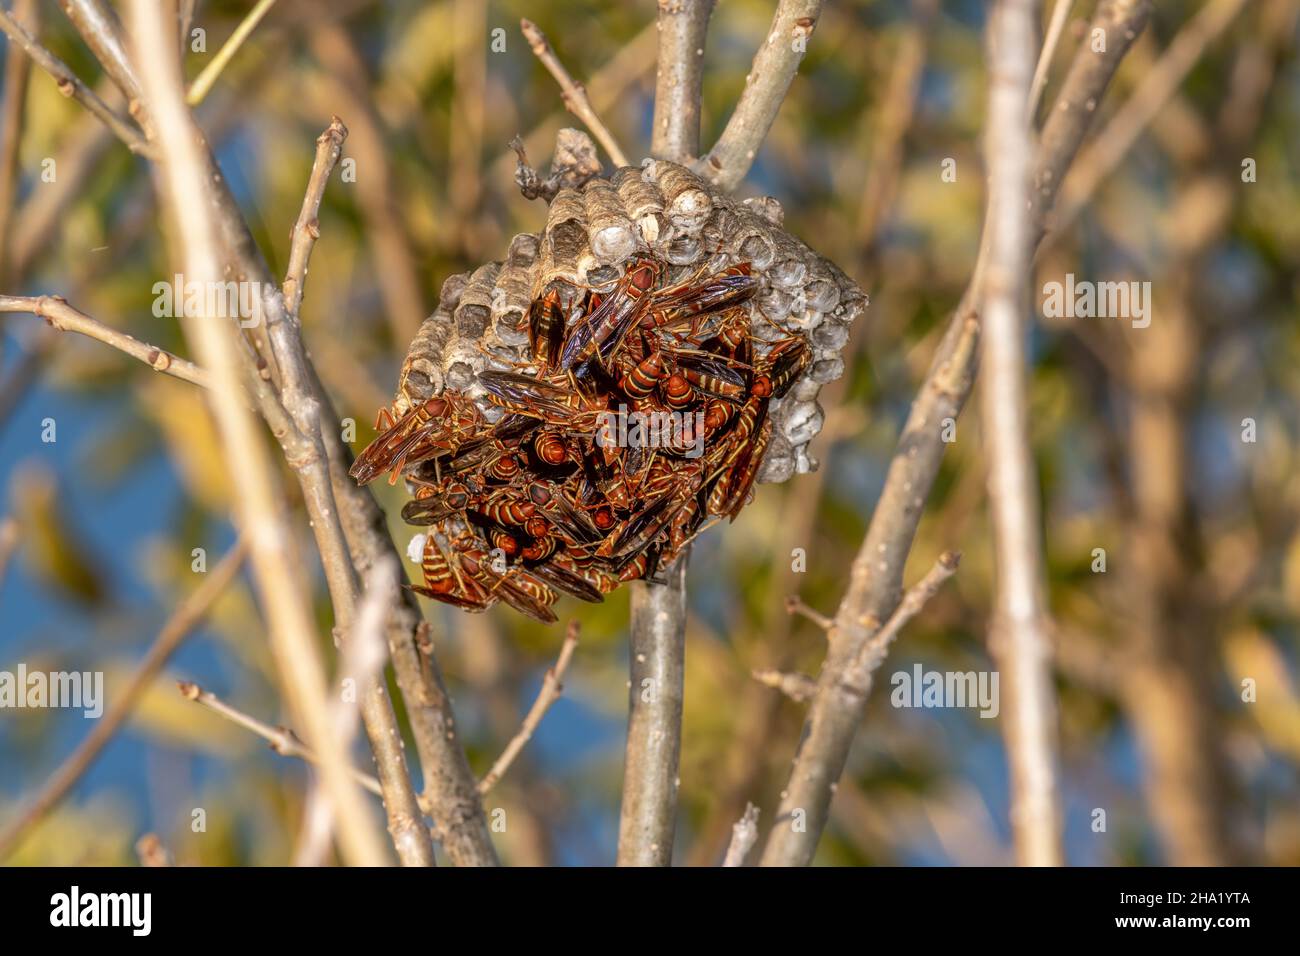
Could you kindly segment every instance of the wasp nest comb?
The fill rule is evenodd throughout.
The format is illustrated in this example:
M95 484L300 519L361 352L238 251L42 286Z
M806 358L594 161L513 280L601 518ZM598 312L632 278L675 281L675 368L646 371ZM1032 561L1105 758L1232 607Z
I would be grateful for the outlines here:
M556 589L589 601L671 562L700 531L722 517L734 518L751 496L754 481L779 481L817 466L807 447L825 419L816 399L820 386L844 373L841 350L867 298L838 268L781 229L781 207L771 198L738 201L718 193L681 165L651 159L607 176L553 176L550 190L529 180L533 193L550 195L547 223L540 233L515 236L505 259L445 280L437 310L422 325L402 365L396 400L379 414L381 432L352 469L358 480L404 475L416 496L402 511L410 523L431 526L422 545L423 594L471 610L482 610L500 599L540 620L552 621Z

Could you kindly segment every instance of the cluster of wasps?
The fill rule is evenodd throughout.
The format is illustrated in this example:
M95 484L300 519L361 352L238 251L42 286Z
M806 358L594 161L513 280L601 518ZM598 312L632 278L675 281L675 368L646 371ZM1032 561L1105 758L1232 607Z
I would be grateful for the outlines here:
M470 396L449 388L396 417L389 408L379 411L376 437L358 457L350 473L363 484L388 473L391 483L404 476L415 495L401 513L410 524L428 526L422 552L423 581L414 591L473 612L502 601L533 618L550 624L558 591L595 603L624 582L649 577L672 562L702 530L725 516L734 519L749 499L772 428L767 405L785 394L812 361L803 337L782 334L756 339L751 324L758 279L747 261L710 273L706 267L673 282L661 259L632 259L622 276L604 292L555 279L533 297L527 317L532 362L507 369L486 368L476 377L489 404L503 410L491 423ZM613 429L612 420L630 415L638 425L660 423L660 428Z

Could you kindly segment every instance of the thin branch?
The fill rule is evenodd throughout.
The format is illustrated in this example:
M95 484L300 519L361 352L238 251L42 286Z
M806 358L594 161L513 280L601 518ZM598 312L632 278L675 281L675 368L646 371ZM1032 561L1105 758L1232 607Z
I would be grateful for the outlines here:
M205 388L211 387L211 378L204 369L167 351L140 341L128 334L103 324L70 305L60 296L23 297L0 295L0 312L29 313L44 319L49 326L59 331L68 331L84 335L108 345L147 365L155 370Z
M210 91L227 65L272 7L277 0L260 0L238 25L235 30L191 85L186 95L186 103L191 107L199 105Z
M831 796L844 768L851 743L865 711L867 697L845 682L842 676L878 627L893 614L901 599L903 570L928 496L947 445L943 440L945 421L955 421L970 393L976 371L980 325L973 294L987 249L988 219L971 281L940 344L904 426L878 502L850 572L850 582L840 606L798 752L762 858L763 865L806 865L811 862L827 818ZM1074 134L1078 112L1089 101L1096 109L1123 54L1096 55L1085 45L1079 50L1048 116L1036 162L1035 226L1042 220L1086 130L1086 122ZM1127 46L1113 41L1140 31L1150 13L1149 3L1126 0L1102 0L1092 24L1109 26L1108 51ZM802 827L792 826L796 811L801 811Z
M283 294L267 294L263 303L268 337L282 377L281 402L295 425L294 432L279 436L283 450L298 479L325 574L335 615L335 625L342 634L352 634L357 623L358 582L330 479L330 465L323 438L321 409L294 310L287 313ZM361 684L359 698L362 716L384 789L389 830L404 865L427 866L434 864L433 850L407 770L399 727L382 681L373 676ZM317 151L299 216L292 233L288 275L284 283L295 306L301 304L302 288L312 248L319 233L317 218L323 192L340 155L347 130L336 117L317 141Z
M872 675L884 661L889 649L903 629L924 607L959 567L961 556L959 552L947 551L941 554L927 574L909 589L887 621L864 645L856 661L846 670L845 680L865 693L869 692Z
M829 630L833 624L833 620L805 603L798 595L791 595L786 598L785 607L787 614L798 614L824 630Z
M634 585L631 608L629 714L617 859L619 866L668 866L671 862L677 801L683 703L686 606L685 593L689 551L685 551L664 573L667 583L641 582Z
M177 685L180 692L186 699L202 705L227 720L267 741L272 751L283 756L299 759L318 767L322 765L319 756L310 748L289 728L270 725L230 705L196 683L178 680ZM349 776L361 787L376 796L382 796L382 789L379 782L375 777L349 765Z
M650 23L593 72L589 80L591 102L594 110L599 111L616 108L629 89L643 80L652 68L657 47L657 23ZM522 138L526 150L534 155L539 155L555 146L558 129L569 123L565 110L561 109L540 121ZM504 150L488 170L487 178L509 181L515 170L515 154Z
M127 98L129 112L134 115L141 101L139 84L128 58L122 36L121 24L114 10L103 0L60 0L63 10L107 74Z
M716 0L658 0L658 53L651 153L656 157L684 164L698 156L700 148L700 117L705 39Z
M411 592L404 587L393 601L387 634L395 677L404 699L424 778L423 801L439 827L441 843L454 865L498 866L474 775L459 739L455 716L429 636L429 629ZM329 460L329 477L356 573L363 576L379 561L398 552L388 532L386 518L369 490L358 487L348 474L352 455L341 439L336 412L309 360L305 365L320 408L320 419L336 426L323 428L324 447ZM205 209L215 217L220 235L223 273L227 279L254 282L263 288L277 285L209 147L196 137L201 147ZM257 373L258 363L275 361L264 339L255 339L257 354L246 348L241 353L244 375L261 412L275 435L289 434L296 428L280 403L273 384Z
M480 782L478 788L479 794L485 794L492 789L505 773L530 739L546 713L563 692L563 679L577 646L580 624L575 620L570 623L566 637L555 665L547 670L540 690L532 706L525 717L520 728Z
M55 80L60 93L75 100L93 114L135 153L150 157L154 156L153 148L129 121L117 113L77 77L67 65L32 37L8 10L0 8L0 28Z
M750 675L759 683L777 690L798 703L806 703L815 696L817 681L806 674L767 669L754 669Z
M1224 32L1246 5L1246 0L1209 0L1173 40L1152 69L1145 74L1140 85L1079 159L1076 173L1066 186L1059 211L1051 225L1054 233L1059 234L1071 224L1100 184L1113 171L1141 134L1179 88L1208 46Z
M561 89L563 101L568 109L584 123L600 143L616 167L628 166L628 159L592 107L584 86L573 78L554 52L542 31L528 19L522 19L520 27L533 52L556 80Z
M1056 0L1046 34L1039 55L1032 82L1025 114L1032 120L1036 113L1055 52L1064 29L1072 4L1072 0Z
M733 826L733 834L722 864L723 867L742 867L758 838L759 809L749 802L743 815Z
M1031 215L1035 230L1033 241L1037 245L1048 226L1048 212L1052 209L1063 181L1098 110L1101 94L1148 20L1151 10L1150 0L1105 0L1099 7L1071 65L1057 99L1045 121L1040 139L1038 158L1031 182ZM1091 49L1091 36L1099 29L1106 38L1105 51L1097 53Z
M183 601L165 623L121 692L113 696L111 705L89 734L53 773L38 793L31 798L0 833L0 860L6 858L21 844L33 827L48 815L66 796L99 756L134 710L140 699L175 651L204 618L217 598L224 593L242 566L247 552L246 540L242 535L206 577L202 584Z
M1028 201L1032 137L1025 108L1031 88L1036 0L1000 0L991 15L988 30L990 76L985 161L989 177L990 253L982 287L977 293L984 326L983 342L982 435L988 451L988 484L995 553L996 589L989 647L1000 672L1006 676L1003 734L1011 770L1011 822L1018 861L1025 865L1053 866L1062 864L1062 820L1058 788L1057 703L1052 685L1039 487L1031 449L1025 319L1029 311L1032 229Z
M364 594L360 597L346 637L341 646L338 679L351 680L360 708L349 706L347 695L340 695L333 704L335 733L348 751L355 736L358 710L372 744L390 834L403 866L435 866L431 838L407 774L399 731L382 680L388 651L384 637L387 612L397 588L399 566L396 557L389 556L368 569ZM308 815L301 855L312 860L323 858L328 849L332 810L314 787L311 804L322 811Z
M327 686L304 581L279 504L277 476L257 428L240 399L240 378L234 324L206 316L185 326L197 352L214 377L214 388L208 391L228 463L238 471L236 509L242 526L251 530L251 559L259 594L268 615L271 645L291 710L304 729L308 744L322 756L322 778L332 805L343 855L351 863L382 866L388 858L361 796L349 775L349 760L333 736L327 701ZM211 182L201 136L185 106L176 47L156 0L133 0L134 55L158 139L168 147L160 151L159 182L171 218L177 264L192 282L225 281L218 260L217 223L212 204L197 199L206 195Z
M348 131L338 116L333 116L329 127L317 138L317 151L298 217L292 229L288 266L282 288L286 312L292 320L299 319L305 281L311 254L320 235L319 212L329 177L337 163Z
M822 0L780 0L766 39L756 54L742 95L721 136L707 155L694 164L695 171L721 189L729 191L735 189L745 177L772 125L793 81L821 12Z

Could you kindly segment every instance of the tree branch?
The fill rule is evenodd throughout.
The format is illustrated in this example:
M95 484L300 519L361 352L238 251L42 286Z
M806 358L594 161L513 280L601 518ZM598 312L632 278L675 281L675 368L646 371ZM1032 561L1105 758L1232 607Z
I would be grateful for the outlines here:
M122 37L121 24L114 10L103 0L60 0L65 13L110 78L127 98L129 114L135 115L141 101L141 92L134 72L130 64Z
M716 0L658 0L658 54L651 154L683 165L698 156L700 148L700 117L705 39Z
M690 551L686 551L663 573L668 582L662 584L646 581L633 584L631 619L629 713L617 860L619 866L667 866L671 864L677 802L684 682L685 624L685 578Z
M543 32L530 20L522 18L520 27L533 52L556 80L561 89L563 101L568 109L584 123L600 143L616 168L629 165L625 155L607 128L591 106L584 86L573 78L554 52Z
M349 762L333 732L327 704L327 686L299 563L277 501L277 479L257 429L242 403L233 324L206 315L184 327L214 378L214 388L208 391L228 463L240 473L233 483L241 526L250 532L251 561L270 624L271 645L292 711L304 729L309 746L322 756L322 780L329 796L345 859L363 865L383 865L387 856L349 771ZM223 282L218 256L217 223L210 203L203 201L210 183L202 139L185 107L174 39L155 0L133 0L134 61L141 69L142 86L158 140L168 148L159 151L160 189L167 200L177 251L174 256L191 282Z
M745 177L783 102L806 51L806 45L814 30L822 8L822 0L780 0L766 39L756 54L742 95L720 138L707 155L693 165L694 171L721 189L728 191L735 189Z
M178 680L177 686L183 697L205 707L225 719L267 741L271 750L280 755L299 759L318 767L322 764L319 756L302 742L300 738L289 728L272 726L232 706L196 683ZM353 780L364 789L376 796L382 796L382 787L375 777L351 766L349 772Z
M247 552L245 537L241 536L196 590L183 601L163 626L154 641L120 693L114 696L112 704L87 736L53 773L38 793L28 800L12 821L0 831L0 861L16 850L34 826L47 816L67 795L76 783L92 765L133 711L144 693L175 651L201 621L217 598L225 591L242 566Z
M1139 86L1079 159L1076 173L1066 187L1059 212L1053 218L1052 231L1058 234L1071 224L1100 184L1114 169L1135 143L1142 132L1172 97L1206 49L1233 21L1245 6L1246 0L1211 0L1204 5L1174 39L1154 67L1143 78ZM1135 29L1130 35L1121 34L1122 44L1121 56L1138 33Z
M335 612L335 626L341 634L352 634L357 622L358 583L330 480L329 459L324 446L320 405L301 338L297 313L311 251L319 234L317 218L327 180L337 163L347 131L337 116L317 141L317 151L301 210L292 234L288 274L284 283L292 305L286 315L282 294L269 293L263 302L269 340L282 376L281 401L296 427L293 432L279 437L288 462L298 478ZM406 767L399 728L382 680L372 676L363 682L359 695L360 709L384 789L389 830L404 865L425 866L434 864L433 850Z
M395 675L405 701L425 780L424 802L439 827L442 844L455 865L498 865L476 788L477 783L456 734L455 717L428 634L428 628L411 593L404 587L394 601L389 620L388 639ZM358 487L348 474L351 458L337 427L323 428L323 442L329 461L329 474L356 573L364 576L377 561L398 553L388 533L385 518L369 490ZM262 288L277 286L209 147L199 139L203 166L202 206L214 217L219 233L224 279L256 283ZM268 345L254 335L257 353L243 349L244 376L263 416L275 435L288 435L295 427L279 400L270 372L274 358ZM309 360L306 365L323 420L336 424L339 419Z
M531 738L542 719L551 706L562 694L564 677L578 643L579 623L575 620L570 623L566 637L555 665L547 670L540 690L531 708L525 717L519 730L511 740L478 785L479 794L485 794L496 785Z
M1026 114L1031 123L1036 114L1043 90L1046 84L1050 66L1070 12L1073 0L1055 0L1049 24L1036 65L1026 108Z
M49 326L59 331L76 332L106 344L149 366L153 369L205 388L211 388L211 378L205 370L167 351L140 341L129 335L101 323L71 306L60 296L25 297L0 295L0 312L27 313L43 318Z
M1056 701L1052 683L1041 535L1040 492L1030 445L1024 316L1029 308L1031 226L1029 221L1028 188L1032 142L1026 108L1032 80L1036 3L1032 0L999 0L988 23L990 78L985 161L989 174L989 261L977 296L983 321L982 437L988 450L988 484L995 553L996 589L989 648L1000 672L1005 675L1003 736L1011 770L1011 821L1018 860L1024 865L1051 866L1062 864L1061 821L1057 782Z
M135 153L155 158L153 149L137 129L126 119L119 115L77 77L67 65L33 38L8 10L0 8L0 29L25 51L32 60L54 78L61 94L75 100L93 114Z
M947 551L940 555L928 573L907 591L889 618L864 645L855 662L846 669L845 680L864 694L869 692L873 675L883 662L890 648L903 629L924 607L958 568L961 556L959 552Z
M235 30L191 85L186 95L186 101L189 106L196 106L202 102L228 64L277 0L260 0L237 26Z
M757 807L749 802L742 817L733 825L733 834L722 864L723 867L742 867L748 855L757 841L759 812Z
M836 616L836 623L786 791L762 857L763 865L805 865L811 862L826 821L832 791L843 772L852 740L865 711L867 697L842 681L843 673L882 622L888 619L899 605L903 572L926 499L934 483L946 444L942 438L945 420L956 421L972 387L977 363L980 324L974 296L988 246L988 216L973 277L939 346L902 431L866 535L851 568L849 585ZM1081 47L1046 121L1032 182L1047 184L1037 195L1036 225L1050 206L1063 175L1041 176L1046 170L1067 170L1082 138L1083 128L1076 139L1055 126L1074 123L1076 104L1099 103L1119 61L1119 57L1098 57L1085 45ZM1112 38L1141 30L1149 14L1149 4L1127 0L1102 0L1093 21L1113 26ZM1107 69L1081 69L1078 58L1100 61ZM807 815L801 830L790 825L798 809Z

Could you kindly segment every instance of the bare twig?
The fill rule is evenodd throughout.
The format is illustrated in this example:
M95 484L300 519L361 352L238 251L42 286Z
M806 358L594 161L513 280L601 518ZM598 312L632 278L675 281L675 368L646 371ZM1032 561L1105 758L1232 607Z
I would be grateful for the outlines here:
M733 834L722 864L723 867L742 867L748 855L757 841L759 809L750 802L741 818L733 825Z
M1003 733L1011 771L1011 820L1018 861L1026 865L1045 866L1062 864L1061 822L1057 783L1056 700L1052 685L1037 476L1030 447L1024 318L1029 308L1031 226L1028 214L1028 182L1032 141L1025 109L1032 76L1035 4L1032 0L999 0L989 25L990 86L985 154L989 177L990 253L982 287L977 294L984 325L982 410L983 434L989 457L988 483L996 567L996 589L989 647L1000 672L1006 676Z
M347 694L340 694L333 703L334 732L346 750L350 750L360 715L373 745L390 833L402 864L408 866L435 866L431 839L407 776L400 736L381 681L388 653L384 637L387 614L397 587L398 565L396 557L388 556L369 569L364 593L359 599L346 640L342 641L338 681L351 681L359 708L349 705ZM309 803L314 812L305 813L302 837L294 862L310 861L316 866L328 851L333 811L314 786Z
M394 601L387 631L395 676L404 697L425 780L425 802L438 823L444 848L456 865L497 865L497 860L476 788L476 780L457 736L454 713L416 601L404 588ZM347 473L351 459L337 428L324 428L323 440L329 460L329 475L356 572L363 575L381 558L396 553L382 513L370 492L357 486ZM262 288L278 285L257 246L209 146L196 136L201 153L204 206L218 226L224 278L257 283ZM257 354L246 348L241 353L244 378L274 434L287 436L296 430L273 385L258 369L273 371L274 358L261 330L255 328L252 338ZM64 172L64 159L60 159L59 185L40 191L33 201L33 217L42 223L23 250L23 262L29 264L49 231L79 177ZM105 143L98 124L85 127L93 150L80 143L69 147L68 157L83 171L92 166ZM309 361L305 366L320 406L321 419L336 423L338 418ZM8 381L20 392L26 375ZM620 73L626 71L626 60L619 54ZM28 362L23 369L36 369L39 362Z
M1073 0L1055 0L1051 18L1043 42L1035 69L1026 109L1026 114L1032 120L1035 115L1055 52L1066 23Z
M829 630L833 624L833 620L805 603L798 595L791 595L786 598L785 609L788 614L798 614L824 630Z
M321 761L317 754L303 743L290 728L270 725L230 705L196 683L178 680L177 686L181 694L187 699L200 704L227 720L267 741L271 750L280 755L300 759L315 766L321 766ZM382 788L375 777L349 765L348 773L353 780L364 789L377 796L382 796Z
M1047 227L1047 218L1064 179L1097 112L1101 94L1147 21L1151 10L1150 0L1107 0L1098 7L1089 31L1101 30L1107 38L1105 50L1099 53L1092 52L1090 38L1085 38L1069 69L1060 94L1045 120L1040 140L1039 154L1032 178L1031 214L1036 232L1032 241L1037 244Z
M700 146L700 117L705 37L716 0L659 0L658 9L659 43L651 152L654 156L685 164L699 155Z
M1148 125L1170 99L1209 45L1223 33L1245 6L1246 0L1211 0L1204 5L1174 39L1154 67L1144 77L1140 85L1079 159L1076 172L1064 188L1059 212L1052 223L1053 232L1059 234L1073 221L1103 180L1111 173Z
M211 387L211 378L205 370L167 351L140 341L125 333L105 325L71 306L60 296L23 297L0 295L0 312L29 313L43 318L50 327L60 331L76 332L106 344L120 351L158 371L206 388Z
M330 464L322 433L322 417L313 376L298 329L296 308L301 302L303 284L311 252L319 232L317 220L322 196L331 173L337 163L347 131L337 116L317 141L317 150L298 220L292 232L288 274L284 283L294 307L286 314L283 294L269 294L263 303L269 341L283 379L280 398L295 427L291 432L277 435L300 484L315 540L321 557L339 632L351 635L356 627L358 582L330 478ZM404 865L428 866L434 862L433 849L406 768L399 728L384 685L374 674L361 683L359 697L360 709L384 789L389 830Z
M572 620L555 665L547 670L542 685L534 702L524 719L520 728L480 782L478 788L480 794L485 794L496 785L531 738L547 711L562 694L564 677L578 643L579 623Z
M597 113L616 107L629 88L641 81L653 66L657 40L657 23L650 23L591 74L589 81L591 103ZM536 155L540 155L555 144L558 129L570 123L565 110L557 110L554 114L537 123L522 139L526 150ZM515 168L515 155L504 150L489 169L488 180L509 180Z
M773 669L756 669L751 672L753 679L766 686L778 690L797 703L805 703L812 699L816 690L816 680L806 674L780 671Z
M186 101L189 106L196 106L202 102L228 64L277 0L260 0L238 25L231 35L191 85L186 95Z
M556 80L561 89L563 100L567 108L584 123L601 144L615 166L620 167L629 165L626 156L592 107L584 86L574 79L556 55L542 31L528 19L522 19L520 27L533 52Z
M805 53L822 8L822 0L780 0L766 39L756 54L742 95L722 134L707 155L694 164L695 171L723 190L735 189L747 173L783 102Z
M883 662L890 647L904 628L923 608L958 568L961 556L959 552L947 551L940 555L928 573L907 591L890 617L864 645L856 661L846 670L845 680L865 693L869 692L872 676Z
M122 36L121 24L115 12L105 0L60 0L63 10L113 82L128 99L128 112L134 115L139 106L141 95L138 83L129 62Z
M689 551L685 551L664 574L667 583L640 582L633 586L631 618L629 715L617 860L619 866L668 866L671 862L677 800L684 683L685 622L685 580Z
M945 420L955 421L968 397L975 375L980 326L973 293L983 266L977 260L972 279L937 350L905 424L868 530L850 572L850 582L836 616L836 623L785 794L763 854L763 865L805 865L811 861L826 821L831 795L842 773L852 740L864 713L867 698L842 680L843 673L882 622L890 617L900 601L902 575L928 493L933 486L946 445L942 438ZM1036 224L1051 205L1064 172L1079 147L1086 123L1073 135L1079 108L1100 101L1122 55L1095 55L1085 46L1079 51L1046 122L1036 164L1035 184L1044 184L1037 196ZM1102 0L1092 23L1111 27L1108 51L1115 48L1114 38L1137 32L1147 22L1149 4L1127 0ZM803 811L803 827L791 826L797 811ZM1090 68L1079 67L1080 58L1090 62ZM982 240L980 261L988 244Z
M54 78L61 94L75 100L94 115L134 152L146 156L154 156L153 149L137 129L126 119L118 114L93 91L82 82L65 63L38 42L7 10L0 8L0 28L17 44L22 47L33 61Z
M348 135L348 130L336 115L328 127L317 139L317 151L298 217L292 229L288 266L282 288L285 309L292 319L299 319L306 276L311 254L320 235L319 212L328 180L340 157L343 143Z
M225 592L243 564L248 549L242 536L208 574L202 584L181 603L160 630L154 641L120 693L114 695L110 706L88 735L54 772L39 791L0 832L0 861L10 855L28 834L32 828L62 801L89 768L132 713L144 693L178 647L203 619L216 599Z
M236 503L241 526L250 532L251 559L259 593L268 615L271 645L291 709L304 729L308 744L321 755L322 777L330 799L344 857L361 865L381 865L387 861L382 842L350 775L347 756L333 737L326 697L326 682L304 584L278 502L278 482L259 432L240 399L240 377L233 325L211 315L187 324L186 331L215 381L208 392L228 463L239 472ZM160 187L166 200L178 249L176 257L192 282L224 281L218 258L217 222L212 205L195 199L206 195L211 183L201 137L185 107L174 36L155 0L137 0L132 4L134 56L157 137L168 148L159 151Z

